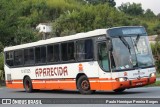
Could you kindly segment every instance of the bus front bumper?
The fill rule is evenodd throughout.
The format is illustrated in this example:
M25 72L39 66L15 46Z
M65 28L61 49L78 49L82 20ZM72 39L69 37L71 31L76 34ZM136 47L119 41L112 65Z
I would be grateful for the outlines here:
M115 83L113 83L113 90L120 89L126 89L140 87L147 85L152 84L156 82L156 77L152 77L148 78L142 78L131 80L124 81L122 82L118 81Z

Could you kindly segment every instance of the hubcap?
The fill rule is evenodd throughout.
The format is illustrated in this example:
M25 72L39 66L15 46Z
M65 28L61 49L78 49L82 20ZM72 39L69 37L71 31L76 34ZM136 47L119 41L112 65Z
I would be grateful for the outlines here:
M83 80L85 81L82 81L81 86L83 90L88 90L89 88L89 82L87 80Z

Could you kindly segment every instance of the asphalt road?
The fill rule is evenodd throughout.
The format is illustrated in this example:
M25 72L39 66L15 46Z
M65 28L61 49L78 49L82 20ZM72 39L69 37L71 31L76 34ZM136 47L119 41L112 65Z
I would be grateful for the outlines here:
M122 93L115 93L111 91L97 91L96 93L89 95L83 95L81 94L77 91L71 91L63 90L59 91L49 90L42 90L35 92L31 93L27 93L23 90L17 89L9 89L5 87L1 87L3 88L0 88L0 97L3 98L160 98L160 87L146 87L130 89L126 90Z
M96 93L89 95L83 95L81 94L77 91L59 91L43 90L32 93L27 93L23 90L17 89L9 89L5 87L1 87L0 90L0 98L160 98L160 87L146 87L130 89L127 90L122 93L116 93L109 91L97 91ZM94 104L89 104L85 105L83 104L79 105L71 104L57 104L53 107L57 106L60 107L75 107L73 106L80 107L86 106L89 107L95 107L99 106L101 107L105 107L109 106L109 105L101 104L100 105ZM111 107L119 106L120 107L134 107L139 105L127 105L121 104L119 105L110 105ZM32 107L41 107L48 106L52 107L54 106L52 105L29 105ZM138 106L142 106L148 107L152 106L155 107L159 107L160 105L142 105L142 104ZM18 107L22 105L20 105L11 105L14 107ZM7 107L10 105L3 105L3 107ZM23 107L25 107L28 105L23 105ZM2 106L1 104L0 107Z

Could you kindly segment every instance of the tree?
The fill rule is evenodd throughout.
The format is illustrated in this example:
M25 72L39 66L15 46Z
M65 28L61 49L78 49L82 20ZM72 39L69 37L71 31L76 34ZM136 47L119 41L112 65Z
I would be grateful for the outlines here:
M154 20L146 19L149 17L154 16L151 10L147 10L143 15L143 10L140 4L122 4L118 12L116 8L112 8L115 6L115 0L0 0L0 51L3 51L2 47L16 45L23 43L31 42L37 40L35 35L37 35L37 31L34 31L35 27L40 23L44 23L53 22L55 27L53 27L54 33L58 36L72 34L102 28L106 28L116 26L142 25L148 26L148 30L150 34L153 34L153 29L159 21L158 17L154 17Z
M156 16L151 9L147 9L144 14L145 17L149 18L156 17Z
M4 57L2 52L0 52L0 70L3 70L4 68Z
M154 28L153 30L160 36L160 23L158 23Z
M53 33L57 36L61 36L68 35L81 32L86 32L91 30L103 28L107 28L115 26L126 25L123 23L126 19L124 14L116 10L116 8L113 8L111 7L107 4L101 4L97 5L87 5L83 6L83 8L78 11L69 11L64 14L63 14L53 22ZM100 10L102 11L99 11Z
M134 4L126 3L122 3L121 6L118 7L119 10L127 14L134 16L143 15L144 10L142 8L141 4L132 3Z
M4 47L0 41L0 54L2 52Z
M117 3L113 0L83 0L86 1L89 3L96 5L96 4L100 4L101 3L102 4L107 3L111 6L114 7L116 4Z
M157 16L160 20L160 12Z

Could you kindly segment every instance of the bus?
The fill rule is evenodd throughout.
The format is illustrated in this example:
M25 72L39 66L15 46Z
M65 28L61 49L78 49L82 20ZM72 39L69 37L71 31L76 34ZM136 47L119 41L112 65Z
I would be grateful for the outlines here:
M82 94L91 94L97 90L104 91L109 91L122 92L126 89L141 87L146 85L155 83L156 79L156 70L154 61L146 31L143 26L123 26L121 27L116 27L105 29L98 29L91 31L63 37L57 37L39 41L31 43L23 44L15 46L7 47L4 50L5 62L4 66L5 72L6 86L9 88L14 88L25 89L26 92L32 92L36 90L78 90Z

